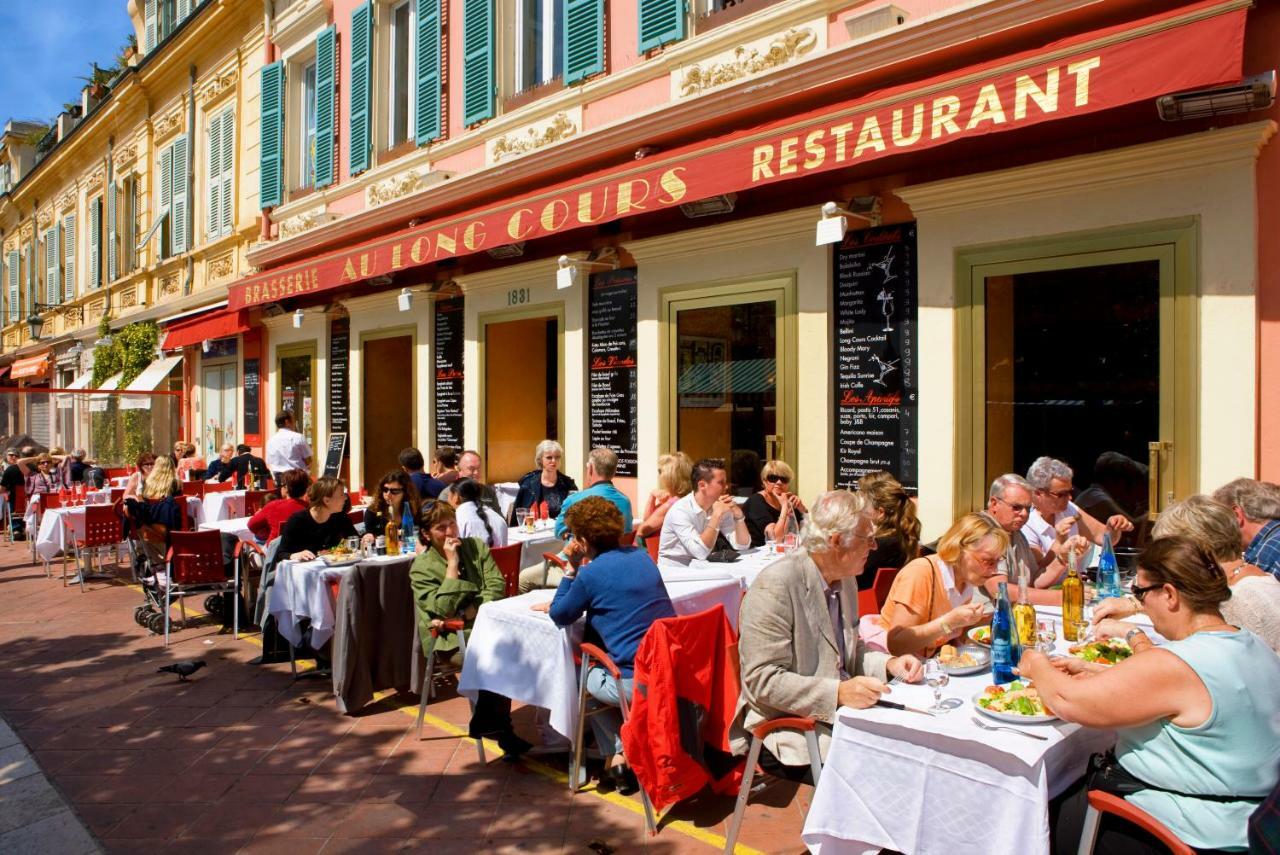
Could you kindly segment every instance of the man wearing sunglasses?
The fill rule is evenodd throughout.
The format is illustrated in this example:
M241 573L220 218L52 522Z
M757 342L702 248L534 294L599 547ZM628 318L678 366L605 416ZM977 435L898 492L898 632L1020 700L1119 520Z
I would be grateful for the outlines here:
M24 483L24 476L18 463L19 455L17 449L11 448L5 451L5 465L0 480L0 492L8 505L13 535L20 538L23 534L25 527L24 521L13 513L16 501L16 488Z
M1122 534L1133 530L1133 523L1124 514L1114 514L1104 523L1080 509L1072 500L1074 494L1072 469L1062 461L1046 456L1036 459L1029 469L1026 480L1031 484L1033 508L1022 531L1031 545L1041 556L1054 555L1045 572L1036 579L1036 587L1047 588L1057 583L1066 572L1068 552L1080 543L1071 538L1082 537L1087 544L1102 544L1106 532L1110 530L1114 541Z
M1028 567L1032 585L1028 592L1028 601L1035 605L1061 605L1062 599L1060 592L1041 590L1035 587L1035 582L1058 557L1056 552L1041 553L1032 547L1023 530L1033 509L1031 485L1018 474L1009 473L996 478L991 484L986 512L1008 533L1015 562ZM1017 568L1012 568L1009 575L1002 574L990 578L982 587L992 602L996 599L999 584L1003 582L1009 584L1009 596L1016 601L1019 595ZM1088 546L1083 537L1077 536L1064 543L1064 551L1073 548L1083 551Z

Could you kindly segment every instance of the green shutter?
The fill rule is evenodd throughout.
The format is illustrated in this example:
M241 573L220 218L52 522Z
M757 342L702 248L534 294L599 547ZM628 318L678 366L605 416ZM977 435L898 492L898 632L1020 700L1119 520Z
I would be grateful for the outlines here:
M222 171L222 138L224 127L221 113L208 117L207 142L206 189L207 223L206 234L210 239L219 236L221 224L221 201L220 182Z
M442 136L442 99L440 74L441 50L440 0L417 0L416 77L416 141L418 145L423 145Z
M45 304L56 305L61 302L61 291L59 279L59 260L60 252L58 242L58 227L56 223L45 232Z
M148 54L154 49L158 41L157 25L158 0L145 0L145 12L144 39L143 54Z
M18 251L14 250L8 253L7 260L8 292L8 322L15 322L19 320L20 314L20 257Z
M96 197L89 203L89 217L87 238L88 242L89 290L94 290L101 286L100 271L100 251L101 231L102 197Z
M192 0L176 0L176 13L175 20L173 25L175 29L190 15L193 3Z
M76 253L76 217L75 213L68 213L63 220L63 253L64 263L63 288L65 299L74 299L77 294L75 269Z
M639 39L638 50L642 53L674 41L685 39L686 19L685 0L638 0L638 27Z
M159 175L160 214L166 214L166 219L161 229L159 259L168 258L172 253L172 239L174 218L172 209L173 195L173 146L162 149L160 158Z
M32 242L25 247L27 282L26 292L28 309L29 313L34 311L34 306L37 301L37 280L35 268L35 248L36 240L33 236Z
M234 108L228 107L221 115L222 132L221 136L222 150L220 161L222 173L219 185L221 197L218 233L223 236L231 234L234 216L234 203L233 194L235 170L235 131Z
M371 2L366 2L352 12L350 105L349 126L350 145L349 156L349 172L354 175L367 170L371 164L372 67L373 9Z
M183 135L176 138L171 146L172 156L172 202L170 215L172 240L172 253L176 255L186 252L189 246L188 163L188 139Z
M113 282L119 275L117 244L118 226L117 228L118 207L117 188L113 180L107 186L105 191L106 201L106 214L107 236L106 250L107 270L107 282Z
M281 204L283 196L283 134L284 112L284 61L278 61L264 67L261 72L260 161L260 208L267 209Z
M495 102L494 37L494 13L492 0L463 0L463 124L471 125L494 116Z
M316 92L315 188L324 188L335 182L334 132L335 122L336 62L336 27L330 26L321 32L316 39Z
M563 21L563 55L564 83L573 84L587 77L604 71L604 0L564 0Z

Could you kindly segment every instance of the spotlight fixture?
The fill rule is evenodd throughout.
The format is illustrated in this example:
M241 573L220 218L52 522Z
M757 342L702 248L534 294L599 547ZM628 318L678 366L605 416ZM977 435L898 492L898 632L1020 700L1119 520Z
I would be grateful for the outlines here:
M413 302L413 293L410 288L406 287L401 289L397 299L398 308L400 312L406 312L411 310Z
M208 339L204 339L201 344L202 353L208 354L212 349L212 342Z
M1273 70L1246 78L1238 83L1165 95L1156 99L1157 110L1161 119L1168 122L1212 117L1240 113L1269 108L1275 101L1277 78L1277 71Z
M737 197L735 193L728 193L679 205L682 212L687 218L693 219L732 213L734 210Z
M821 209L821 217L817 224L815 245L819 246L837 243L843 240L848 228L846 217L850 216L865 220L869 226L878 226L881 222L881 203L877 196L863 196L853 198L848 209L842 208L834 202L826 202Z
M593 260L574 259L567 255L560 256L556 273L557 289L561 290L573 287L578 280L580 269L617 269L619 262L615 247L605 247L599 251L597 259ZM611 261L600 260L607 258Z
M293 328L298 329L303 326L304 318L304 310L300 308L293 313L292 320Z

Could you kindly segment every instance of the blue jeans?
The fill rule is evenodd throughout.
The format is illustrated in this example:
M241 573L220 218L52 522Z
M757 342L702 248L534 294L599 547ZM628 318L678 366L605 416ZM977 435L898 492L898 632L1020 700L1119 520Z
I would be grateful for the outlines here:
M620 735L622 719L616 681L603 667L593 666L587 675L587 690L594 699L606 708L593 714L589 719L599 750L604 754L622 754L622 745ZM622 683L623 689L629 703L632 695L632 678L623 678Z

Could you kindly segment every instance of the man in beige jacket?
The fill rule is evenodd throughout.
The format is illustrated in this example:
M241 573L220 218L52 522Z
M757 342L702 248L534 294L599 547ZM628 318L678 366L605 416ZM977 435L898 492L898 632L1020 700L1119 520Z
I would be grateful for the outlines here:
M841 706L868 708L889 690L885 682L890 674L914 683L922 677L922 663L912 655L894 657L864 647L858 636L857 588L852 578L861 573L874 542L874 525L868 505L860 494L838 489L818 496L802 534L801 548L766 567L751 586L741 605L739 645L742 687L733 734L734 752L745 753L751 728L767 720L789 715L817 718L821 751L825 759L836 710ZM772 774L803 781L809 777L809 755L803 734L794 731L778 730L766 737L759 764Z

